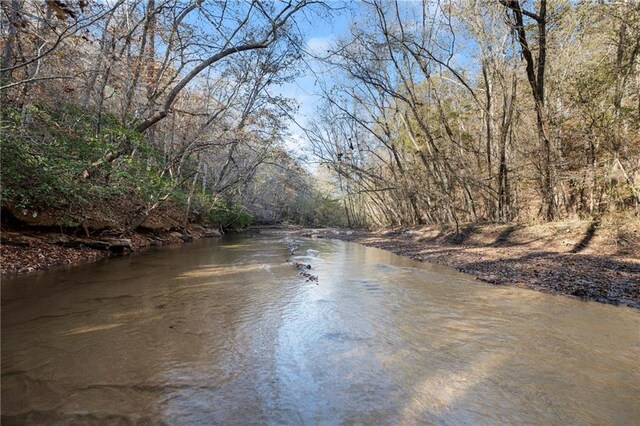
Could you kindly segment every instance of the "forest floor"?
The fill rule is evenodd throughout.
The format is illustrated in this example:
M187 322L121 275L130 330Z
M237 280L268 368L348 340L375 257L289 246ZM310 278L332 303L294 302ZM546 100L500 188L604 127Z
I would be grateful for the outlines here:
M345 240L379 248L420 261L438 263L472 275L478 280L499 285L508 285L532 289L545 292L575 296L587 300L630 306L640 309L640 228L637 221L621 223L607 222L572 221L525 226L521 225L472 225L460 229L458 233L444 231L431 227L378 231L369 231L325 229L301 229L285 231L294 235Z

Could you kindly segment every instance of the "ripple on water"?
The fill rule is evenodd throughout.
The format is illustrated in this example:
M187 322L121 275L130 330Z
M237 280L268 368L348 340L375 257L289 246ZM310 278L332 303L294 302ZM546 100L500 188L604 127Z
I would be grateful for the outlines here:
M2 280L2 424L144 422L156 424L638 424L640 393L640 312L513 288L507 289L476 283L466 276L443 267L413 262L379 250L334 240L227 238L195 242L180 250L159 250L132 257L30 276ZM321 277L317 286L301 282L297 269L286 263L290 252L288 245L297 247L292 261L312 265L312 272Z

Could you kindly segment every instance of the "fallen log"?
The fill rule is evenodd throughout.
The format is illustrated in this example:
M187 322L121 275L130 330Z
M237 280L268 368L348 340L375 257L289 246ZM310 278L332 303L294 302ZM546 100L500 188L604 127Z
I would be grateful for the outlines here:
M130 239L114 238L104 238L99 240L95 240L82 238L75 238L73 239L65 235L49 238L49 243L66 247L73 248L86 247L116 253L122 253L125 249L133 251L133 248Z

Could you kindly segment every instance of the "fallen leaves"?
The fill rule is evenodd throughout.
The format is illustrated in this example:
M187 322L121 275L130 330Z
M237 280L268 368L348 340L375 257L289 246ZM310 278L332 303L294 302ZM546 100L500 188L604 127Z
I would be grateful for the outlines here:
M50 268L54 266L63 265L70 265L98 259L107 256L109 252L84 247L74 248L64 247L43 242L32 242L27 245L12 245L4 244L0 245L0 263L2 270L2 274L15 274Z
M380 233L363 231L345 232L333 230L315 230L310 234L318 238L335 238L387 250L399 255L406 256L418 261L438 263L475 276L477 280L499 285L508 285L533 289L544 292L564 294L605 303L618 304L640 308L640 258L616 255L602 248L590 252L568 253L564 235L547 239L544 247L528 244L531 238L523 227L522 236L514 237L507 246L490 243L457 244L446 238L415 238L411 232L388 232ZM310 235L309 230L301 230L299 235Z

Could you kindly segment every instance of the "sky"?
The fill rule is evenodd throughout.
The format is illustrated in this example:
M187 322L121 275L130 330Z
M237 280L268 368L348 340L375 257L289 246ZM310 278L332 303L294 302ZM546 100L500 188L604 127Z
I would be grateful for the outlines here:
M306 39L306 50L311 54L320 56L326 52L336 40L348 34L348 28L353 16L349 10L343 10L321 19L315 19L311 22L303 18L298 20L299 29ZM320 99L320 92L316 82L316 77L312 71L303 66L303 70L300 76L290 83L270 89L270 92L293 99L298 103L299 108L294 118L296 122L303 126L313 117L314 111ZM284 143L295 155L303 155L306 147L304 131L293 122L290 127L292 137ZM304 58L309 66L318 69L312 58ZM344 6L344 3L335 1L331 5Z

